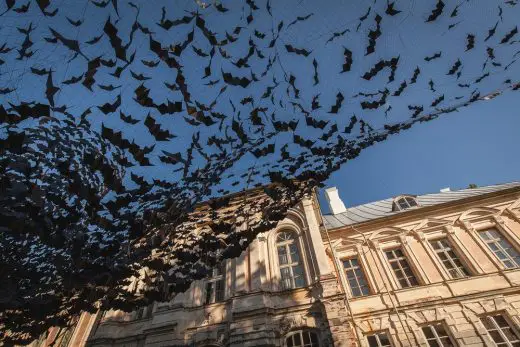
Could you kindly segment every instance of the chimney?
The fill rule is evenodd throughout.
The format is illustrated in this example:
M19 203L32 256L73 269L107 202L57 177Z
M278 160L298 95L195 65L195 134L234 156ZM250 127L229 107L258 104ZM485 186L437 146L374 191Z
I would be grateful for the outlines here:
M339 196L339 193L336 187L332 187L325 190L325 194L330 208L331 212L333 215L345 212L346 210L344 203L342 201Z
M442 193L449 192L451 191L450 187L448 187L440 189L441 194Z

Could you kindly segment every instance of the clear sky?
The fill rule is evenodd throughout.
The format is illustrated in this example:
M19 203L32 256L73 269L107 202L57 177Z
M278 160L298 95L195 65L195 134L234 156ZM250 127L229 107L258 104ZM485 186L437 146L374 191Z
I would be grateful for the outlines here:
M480 186L513 181L520 181L520 91L505 94L493 100L481 102L439 119L413 128L365 150L358 158L346 164L326 182L326 186L336 186L343 201L347 207L382 199L405 193L418 194L437 192L442 188L449 187L456 189L466 188L471 182ZM328 207L322 193L322 208L328 212Z

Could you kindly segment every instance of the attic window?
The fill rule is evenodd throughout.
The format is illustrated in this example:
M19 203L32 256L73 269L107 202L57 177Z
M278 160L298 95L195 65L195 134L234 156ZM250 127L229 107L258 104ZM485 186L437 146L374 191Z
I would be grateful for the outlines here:
M417 201L414 197L410 196L402 196L395 199L393 205L393 211L400 211L415 207L419 206L418 205Z

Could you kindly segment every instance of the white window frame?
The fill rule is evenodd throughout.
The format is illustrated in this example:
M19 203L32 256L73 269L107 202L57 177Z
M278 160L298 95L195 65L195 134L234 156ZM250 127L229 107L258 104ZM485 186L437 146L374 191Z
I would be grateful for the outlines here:
M365 270L364 262L358 254L354 254L347 257L342 257L339 259L341 264L342 272L346 285L349 289L349 296L353 298L360 298L372 295L374 292L372 287L370 281L368 274ZM352 289L348 280L347 272L347 268L345 268L344 263L346 261L350 261L354 259L356 259L358 264L357 266L360 270L363 276L365 281L368 288L368 294L361 293L361 295L354 296ZM356 275L356 281L359 287L359 281Z
M419 204L416 198L412 196L407 195L403 195L403 196L396 197L393 201L393 205L395 206L395 210L393 211L403 211L419 207ZM404 207L399 203L404 200L406 206ZM413 204L409 202L413 200Z
M491 343L496 346L496 343L492 337L489 330L484 324L483 320L491 318L490 320L495 329L491 331L498 331L499 335L503 338L506 343L505 347L512 347L511 341L507 340L506 336L503 332L501 327L497 324L494 318L496 316L501 316L507 322L508 326L516 336L517 340L512 342L520 342L520 335L518 329L515 324L513 324L508 314L504 312L493 312L495 313L490 313L480 316L480 324L482 324Z
M441 235L443 236L431 238L426 240L430 247L429 247L437 261L443 269L450 280L460 279L467 278L472 276L472 270L468 264L466 258L462 256L460 251L457 246L453 241L448 235ZM436 250L432 243L441 241L442 240L446 240L449 245L449 249L453 252L462 265L462 270L455 264L452 258L447 255L447 251L443 248L444 251L440 250ZM448 269L440 257L438 253L445 253L450 263L456 270L458 274L458 277L453 277Z
M481 233L487 232L493 230L494 230L499 234L501 238L507 242L511 247L514 250L520 255L520 251L517 246L508 236L506 231L496 225L495 227L485 228L479 229L481 230L476 230L477 236L482 243L486 249L499 264L501 264L502 268L506 270L511 270L520 268L520 263L515 260L505 251L501 245L497 245L503 253L507 255L509 261L517 265L513 267L507 267L504 263L495 253L489 246L489 242L482 238Z
M429 341L432 339L428 339L423 329L426 328L430 328L433 333L435 341L442 347L444 346L442 343L441 338L438 334L437 330L434 328L437 326L442 326L445 331L447 335L446 335L452 344L454 346L458 346L456 342L453 338L449 329L447 325L442 322L428 322L428 323L420 326L421 330L421 333L426 342L427 346L431 346L430 345Z
M301 288L307 286L306 268L303 256L304 256L299 240L299 235L292 230L283 229L276 232L274 236L274 250L276 262L278 270L278 287L282 290L291 290ZM302 275L303 283L301 286L297 286L295 282L295 276L293 270L296 265L300 267L302 271ZM282 268L289 268L291 284L289 287L285 287L283 283L282 272ZM288 260L288 264L280 264L279 259L278 247L284 247ZM299 261L295 262L291 259L290 252L290 244L294 244L298 253ZM283 233L287 233L292 235L292 239L285 240L280 242L278 240L279 235Z
M399 245L395 247L390 247L382 249L382 256L387 265L392 277L395 281L396 285L401 289L407 289L417 287L421 285L420 279L417 275L416 271L410 262L410 258L405 249L403 245ZM398 279L394 270L392 267L390 260L387 256L387 252L392 252L397 250L400 250L403 254L404 259L407 263L409 268L413 275L417 284L403 287ZM399 269L405 274L399 262ZM409 285L409 281L407 276L406 278Z

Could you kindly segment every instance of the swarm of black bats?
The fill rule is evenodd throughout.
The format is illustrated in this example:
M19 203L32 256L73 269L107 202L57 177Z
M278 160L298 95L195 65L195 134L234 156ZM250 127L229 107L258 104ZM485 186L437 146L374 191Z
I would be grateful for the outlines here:
M520 56L518 27L505 15L519 11L512 1L489 6L496 12L480 32L464 32L464 15L471 3L450 4L440 0L428 0L423 13L410 13L410 1L375 1L352 9L356 19L333 26L311 27L320 35L292 42L293 35L319 17L320 13L301 13L297 1L293 18L277 14L275 1L223 1L181 9L164 0L150 5L120 0L87 0L68 8L53 0L4 1L0 6L0 254L0 341L9 344L30 342L52 326L66 326L79 312L112 309L129 311L158 300L164 302L202 278L222 259L239 256L257 234L275 227L291 207L310 194L345 163L356 157L366 148L416 124L429 121L474 103L519 90L517 60ZM428 53L411 59L409 46L393 55L385 51L385 34L410 16L417 16L424 32L439 32L440 38L456 37L457 56L442 42L428 42ZM499 85L485 85L497 76L503 77ZM333 85L327 71L333 71L339 82ZM329 55L324 63L319 52L326 49ZM425 98L416 100L414 92L420 91ZM356 47L353 37L361 39L362 47ZM433 65L439 73L431 75Z

